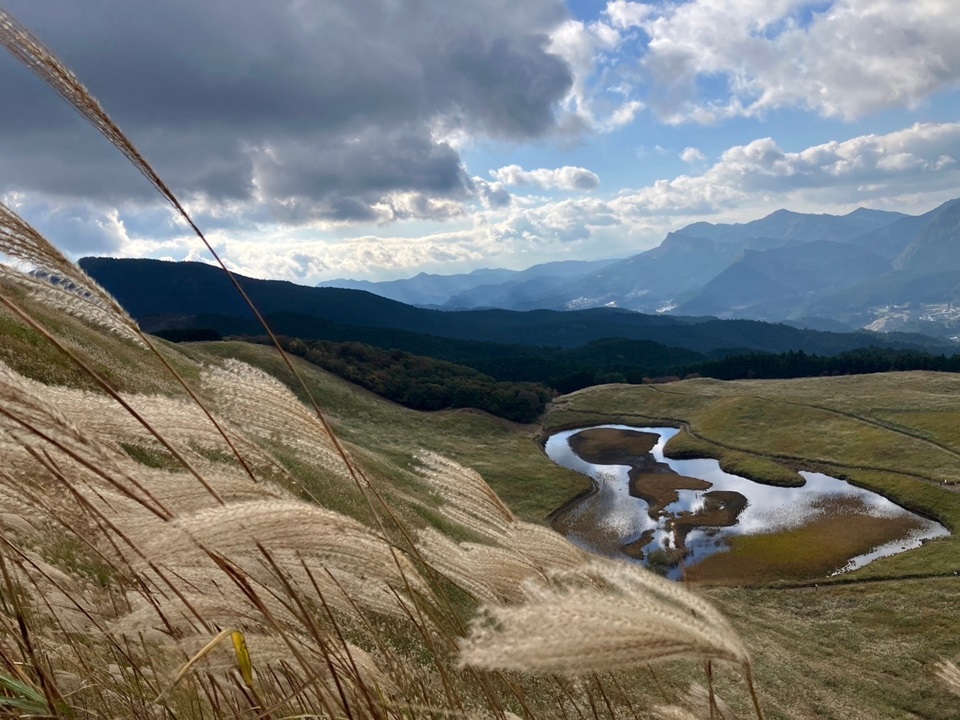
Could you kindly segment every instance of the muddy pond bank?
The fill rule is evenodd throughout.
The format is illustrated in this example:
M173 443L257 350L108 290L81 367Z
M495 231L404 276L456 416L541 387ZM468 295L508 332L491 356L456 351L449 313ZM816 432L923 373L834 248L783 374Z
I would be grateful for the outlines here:
M909 512L880 495L820 473L801 472L805 485L793 488L765 485L722 471L715 459L671 460L662 453L667 442L679 431L674 428L607 425L556 433L547 440L544 450L554 462L592 477L596 490L559 510L553 517L553 526L577 544L603 555L632 557L672 577L737 582L814 578L859 567L874 559L919 546L924 540L948 534L942 525Z

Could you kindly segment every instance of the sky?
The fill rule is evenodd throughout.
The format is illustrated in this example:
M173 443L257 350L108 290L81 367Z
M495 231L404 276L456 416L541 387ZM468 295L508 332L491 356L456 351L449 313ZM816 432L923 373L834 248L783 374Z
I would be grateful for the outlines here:
M667 233L692 222L744 222L784 209L840 215L862 206L918 214L960 195L960 21L955 0L166 0L0 0L0 6L28 27L76 73L177 195L232 268L246 274L310 284L334 278L390 280L425 272L449 274L494 267L519 269L547 261L626 257L657 246ZM207 260L197 241L132 166L37 78L0 50L0 198L73 258L89 255Z

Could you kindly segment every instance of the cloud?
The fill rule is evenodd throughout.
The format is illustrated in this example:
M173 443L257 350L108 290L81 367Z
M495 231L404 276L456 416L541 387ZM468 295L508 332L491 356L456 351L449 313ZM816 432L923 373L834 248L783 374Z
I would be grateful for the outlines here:
M658 181L649 187L623 194L611 203L620 213L631 215L683 215L710 214L771 204L815 206L888 199L910 194L953 192L960 178L953 159L960 156L960 123L916 124L908 128L883 135L867 135L815 145L797 152L786 152L771 138L763 138L727 149L717 163L699 175L685 175Z
M600 237L628 234L619 228L620 221L607 203L592 199L569 199L526 208L511 206L505 210L480 211L474 215L469 226L454 230L408 237L388 234L367 235L323 243L286 239L267 242L262 238L232 238L223 241L220 249L231 261L231 269L259 277L279 277L307 283L337 277L372 277L378 279L409 276L421 271L450 273L471 270L478 266L495 267L520 267L545 261L577 256L585 245ZM136 248L141 255L178 254L176 249L167 244L152 252L145 244ZM200 253L187 254L190 259L204 259Z
M757 218L784 206L797 211L846 213L858 206L920 212L955 196L960 183L960 123L916 125L884 135L864 135L794 151L784 150L772 137L730 147L703 172L678 175L609 198L575 196L557 200L529 195L511 195L504 180L518 180L535 173L516 166L498 169L505 179L471 178L472 194L466 199L441 201L414 193L396 193L375 210L385 218L406 217L403 234L384 224L377 232L355 233L349 224L332 225L328 230L287 228L253 222L210 231L209 237L237 270L260 277L280 277L307 283L335 277L369 277L377 280L409 276L423 270L446 273L468 271L477 267L521 267L562 258L630 256L658 244L666 233L696 220L740 222ZM196 243L163 207L129 204L117 214L107 205L88 206L63 202L27 207L54 240L66 239L71 252L197 259ZM194 209L206 220L224 206L198 204ZM448 217L443 233L421 219L440 215ZM165 228L161 234L148 231L155 224ZM22 194L7 200L23 203Z
M512 197L501 181L491 182L479 177L472 178L477 196L480 200L483 207L487 209L500 209L509 206L512 200Z
M41 235L56 239L57 246L66 253L81 254L112 254L121 250L129 242L130 237L119 212L110 206L52 202L28 198L18 193L9 193L0 198L9 207L22 216L34 218L32 224Z
M473 190L456 147L446 138L457 135L518 141L547 135L557 128L556 109L572 85L572 72L564 60L548 51L549 34L568 18L563 0L450 0L438 5L369 0L342 3L246 0L132 4L106 0L61 0L54 5L27 0L11 0L4 6L35 32L72 67L180 196L222 209L213 213L226 223L229 209L236 222L277 222L287 224L377 222L409 217L444 217ZM0 58L5 100L0 107L0 192L21 191L108 203L147 202L152 190L117 154L32 75L5 56Z
M536 187L573 183L581 168L528 171L517 165L498 169L491 179L470 178L464 199L437 198L413 191L388 193L377 206L359 206L383 221L377 231L357 233L347 221L298 228L294 218L288 227L253 216L241 224L228 204L197 199L191 206L215 244L237 270L260 277L281 277L304 283L344 276L380 279L409 276L423 270L450 273L486 267L520 267L562 258L630 256L658 244L666 233L696 220L743 222L784 207L800 211L846 213L858 206L921 212L955 195L960 182L960 123L918 124L892 133L863 135L788 152L770 137L730 147L708 168L671 177L607 198L577 195L559 200L512 193L507 188L525 184ZM119 211L108 204L92 204L70 199L34 201L21 192L4 198L71 253L199 259L194 240L163 206L126 203ZM406 218L403 232L388 229L390 220ZM446 217L445 231L439 233L430 219Z
M653 6L648 4L623 0L613 0L606 5L605 13L610 19L613 26L618 29L623 30L638 26L655 11Z
M282 278L309 284L319 280L340 277L372 277L381 278L409 276L424 269L445 272L472 269L473 264L487 261L496 256L499 241L493 228L480 226L471 228L424 235L413 238L387 234L358 236L346 240L323 243L287 238L273 242L264 242L262 238L223 239L219 248L228 259L231 269L250 276L266 278ZM185 246L177 248L168 245L153 252L145 245L138 248L140 256L166 253L183 258ZM203 253L186 251L187 259L207 261Z
M610 132L630 123L646 105L634 95L632 85L624 79L616 67L619 51L625 38L617 28L601 20L588 23L571 19L556 27L550 35L549 50L565 60L573 72L573 83L563 103L566 113L561 119L562 128L573 135L587 130Z
M598 188L601 182L597 174L582 167L566 166L555 169L539 169L527 171L518 165L510 165L491 171L490 175L505 186L532 185L545 189L558 189L570 191L588 191Z
M851 120L881 109L917 106L922 100L939 91L957 87L960 76L960 16L951 0L904 1L900 0L746 0L720 3L709 0L693 0L683 3L661 3L639 9L634 3L610 2L606 11L616 26L640 28L634 44L639 60L634 65L646 75L651 86L648 101L670 122L697 121L710 122L735 115L756 115L782 106L808 109L825 116Z
M685 163L692 164L700 163L705 161L706 157L702 151L695 147L686 147L679 155L680 159Z

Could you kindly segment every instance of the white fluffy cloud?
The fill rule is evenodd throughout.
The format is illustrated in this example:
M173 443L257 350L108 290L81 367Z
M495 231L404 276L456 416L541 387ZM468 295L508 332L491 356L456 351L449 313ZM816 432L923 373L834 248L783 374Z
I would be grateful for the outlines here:
M624 30L638 26L654 12L654 7L649 4L624 0L613 0L606 5L605 13L610 19L612 25L617 29Z
M565 60L573 72L573 83L563 103L566 113L561 119L561 125L569 131L578 132L585 130L608 132L629 124L646 106L622 80L616 68L618 53L625 39L617 27L600 20L589 23L571 19L558 26L550 35L550 51Z
M786 152L771 138L758 139L748 144L729 148L714 165L698 176L682 175L670 180L661 180L636 192L624 194L611 203L621 212L630 215L688 215L719 213L737 208L750 213L755 207L789 205L793 207L886 201L912 194L954 192L960 180L955 161L960 155L960 123L944 124L918 124L903 130L883 135L868 135L816 145L797 152Z
M707 158L700 149L690 146L692 147L687 147L681 152L679 156L682 161L689 164L694 164L704 162Z
M957 87L960 76L960 15L954 0L779 0L693 0L683 3L662 2L655 7L619 1L608 4L607 14L616 26L632 26L638 30L639 62L652 84L650 103L669 121L700 120L705 122L736 115L753 115L784 106L805 108L826 116L854 119L876 110L894 107L912 107L937 91ZM703 88L714 85L713 93Z
M571 191L587 191L595 189L600 186L600 180L597 174L587 169L581 167L569 166L553 169L537 169L528 171L517 165L510 165L491 171L491 176L505 186L533 185L545 189L557 189Z
M915 107L937 92L960 87L960 14L954 0L661 0L641 2L610 0L600 18L591 22L571 19L551 31L549 48L572 67L574 82L565 100L561 126L569 130L610 132L631 124L643 110L652 109L661 120L674 124L688 122L711 123L736 116L759 116L782 107L796 108L849 121L882 109Z

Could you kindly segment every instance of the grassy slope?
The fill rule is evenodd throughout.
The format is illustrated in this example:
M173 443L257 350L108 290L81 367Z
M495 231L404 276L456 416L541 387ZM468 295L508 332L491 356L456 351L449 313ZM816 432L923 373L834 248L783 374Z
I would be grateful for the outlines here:
M769 718L833 718L839 719L911 718L960 719L960 706L930 674L930 665L942 656L956 658L960 632L957 610L960 605L960 579L952 577L894 581L790 590L714 589L708 593L740 630L750 649Z
M960 579L950 578L857 584L796 590L718 588L707 591L736 623L752 649L765 709L772 718L872 718L897 717L960 718L960 709L930 675L929 665L942 657L955 657L959 635ZM417 413L383 402L320 371L307 370L309 381L344 439L361 447L380 449L391 464L408 462L410 445L439 450L480 471L519 514L538 520L582 487L580 480L551 466L534 441L534 428L507 424L477 413ZM547 427L573 421L573 410L641 409L656 417L690 418L699 433L750 449L755 426L765 427L762 449L776 451L779 432L791 436L801 431L803 407L785 405L798 418L775 433L764 414L789 402L829 404L842 411L864 413L866 407L911 407L923 416L925 406L946 412L949 404L941 394L960 388L960 378L915 373L906 375L784 382L727 383L694 381L657 388L612 386L567 397L547 419ZM956 562L956 544L939 542L887 562L880 574L939 572L941 562ZM833 444L818 446L824 469L836 472L848 449L854 458L875 461L867 447L846 447L859 444L861 421L845 419ZM913 465L929 446L876 432L865 437L872 442L900 442L904 464L894 466L926 473L948 462L935 453L926 464ZM271 352L241 344L213 344L197 347L204 352L236 356L282 375ZM746 716L746 699L733 674L722 673L720 687ZM728 413L739 404L729 401L742 392L771 399L769 404L748 405L741 415ZM779 464L743 451L734 456L756 462L754 467L789 473L788 464ZM790 447L798 453L810 452L819 431L816 426ZM659 683L673 687L687 672L672 674L666 668L657 670ZM919 485L913 478L885 474L881 480ZM960 498L947 491L945 507L955 508ZM877 574L870 565L856 575L862 577ZM933 486L938 498L945 492ZM812 415L822 422L819 410Z
M44 327L120 392L185 395L184 391L163 368L161 362L150 352L133 344L92 328L83 321L31 301L20 288L4 284L3 291L25 307ZM51 344L38 332L28 327L8 310L0 306L0 360L18 373L44 383L97 391L97 386L67 356ZM173 366L188 381L195 383L199 377L198 367L187 361L177 352L170 352L168 357Z
M438 452L478 471L519 517L536 522L544 522L548 514L575 495L588 489L589 483L584 477L555 465L548 460L535 441L540 427L515 424L477 411L441 411L433 413L417 412L383 400L308 363L297 361L297 365L321 407L325 408L334 427L341 439L371 455L380 457L387 468L409 466L417 448ZM272 348L238 342L187 345L189 352L241 359L289 382L289 374Z
M751 646L762 698L769 717L901 717L960 718L960 712L948 694L930 677L928 665L940 656L956 657L957 629L956 609L960 603L960 580L940 579L841 586L799 591L718 588L707 591L733 619ZM513 425L480 414L463 412L418 413L387 403L305 364L300 368L339 432L365 463L384 477L402 477L416 446L441 451L482 472L520 515L537 520L585 486L584 480L549 463L534 440L539 428ZM726 426L716 418L701 428L697 411L737 390L741 384L699 382L660 388L611 388L572 396L547 419L550 426L587 419L590 414L611 419L610 408L642 410L656 416L691 417L697 430L708 434ZM177 394L176 386L159 378L149 354L87 331L80 322L50 317L72 346L126 390ZM14 323L2 318L3 347L19 360L22 372L66 385L85 385L53 351L29 350L39 346ZM170 348L170 355L185 373L196 376L196 367L180 351L197 361L214 361L219 356L236 356L284 377L277 357L267 348L227 343ZM935 412L950 413L949 402L937 403L917 388L916 403L892 402L888 406L926 418L927 403ZM681 689L695 667L657 667L657 681L669 689ZM742 711L748 710L743 690L730 673L720 672L720 691ZM816 380L796 383L743 383L753 392L767 388L816 394ZM750 440L748 419L729 424L732 442ZM647 676L638 679L640 698L663 701ZM935 376L910 385L929 390L941 380ZM868 398L869 380L849 379L867 384L856 392ZM930 439L947 443L949 430Z

